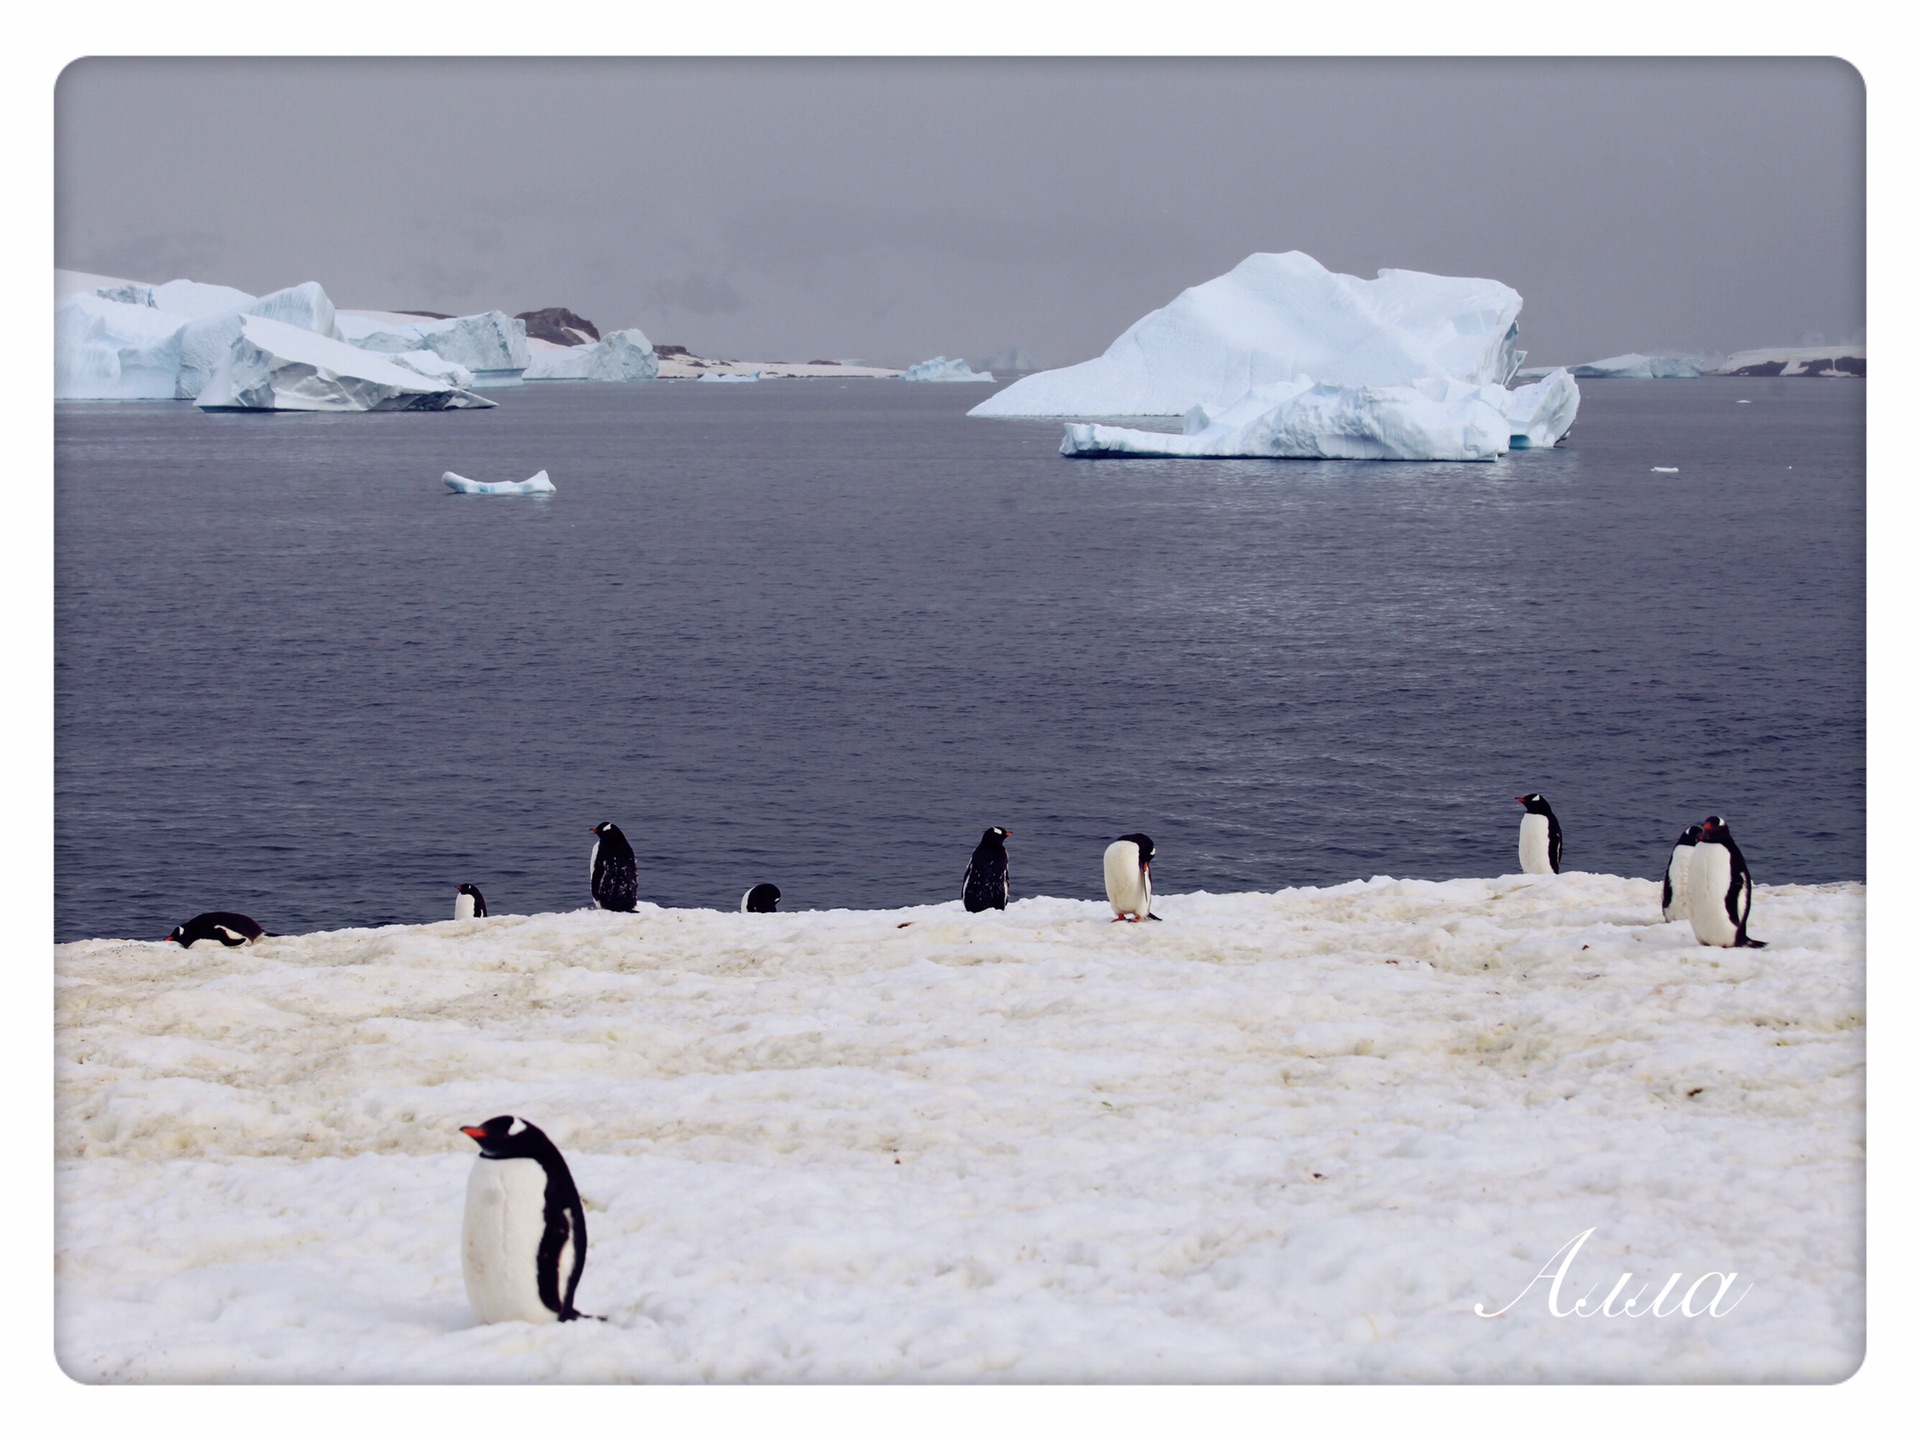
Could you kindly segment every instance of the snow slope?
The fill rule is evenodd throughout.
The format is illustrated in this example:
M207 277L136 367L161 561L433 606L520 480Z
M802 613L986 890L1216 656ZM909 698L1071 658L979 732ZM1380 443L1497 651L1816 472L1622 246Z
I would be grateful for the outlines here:
M1302 379L1347 386L1405 385L1430 376L1504 386L1523 358L1514 347L1521 296L1501 282L1384 269L1371 281L1329 271L1303 252L1254 253L1227 274L1189 289L1132 325L1097 359L1024 377L970 410L974 416L1070 416L1181 415L1196 405L1227 406L1257 387Z
M1104 902L1033 898L975 917L951 903L893 912L584 911L270 938L244 950L100 940L57 947L57 1342L68 1373L95 1380L1822 1380L1846 1375L1863 1350L1863 885L1758 887L1753 921L1767 951L1707 951L1659 914L1653 881L1575 874L1162 897L1163 925L1115 926ZM454 1129L506 1110L526 1115L561 1145L585 1196L590 1247L578 1301L606 1323L473 1326L462 1286L457 1239L472 1145ZM1722 1316L1552 1317L1543 1281L1491 1321L1571 1238L1589 1229L1561 1307L1596 1286L1736 1270L1738 1303Z

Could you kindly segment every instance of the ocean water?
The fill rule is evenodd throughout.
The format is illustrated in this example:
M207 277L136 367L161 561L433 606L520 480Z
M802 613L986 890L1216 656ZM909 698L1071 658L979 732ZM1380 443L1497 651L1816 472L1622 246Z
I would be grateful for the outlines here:
M1712 811L1727 817L1760 883L1865 878L1864 386L1840 380L1589 381L1569 443L1483 465L1062 459L1057 422L966 420L988 387L851 382L527 386L488 411L396 416L207 415L181 404L65 404L56 408L56 938L159 935L199 909L243 909L277 932L450 918L456 883L479 883L496 914L586 905L591 825L617 820L639 854L643 899L730 909L753 882L780 884L785 909L886 907L954 898L982 828L1007 826L1015 895L1099 896L1103 845L1126 830L1153 835L1160 892L1266 890L1385 874L1436 878L1513 872L1521 792L1544 791L1566 829L1565 868L1655 876L1680 829ZM545 467L559 493L534 499L452 496L439 474L517 480Z

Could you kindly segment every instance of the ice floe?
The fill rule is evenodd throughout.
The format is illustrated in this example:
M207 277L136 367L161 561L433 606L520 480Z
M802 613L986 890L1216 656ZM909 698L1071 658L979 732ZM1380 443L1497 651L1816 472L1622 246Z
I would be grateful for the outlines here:
M380 355L284 322L246 314L227 354L203 384L195 403L204 410L379 411L490 408L493 402Z
M57 1353L76 1379L149 1382L870 1381L1834 1381L1864 1350L1864 885L1758 885L1753 906L1769 950L1706 950L1660 916L1656 881L1572 873L1438 882L1386 879L1272 893L1164 895L1161 925L1118 926L1104 901L1034 898L972 916L957 901L893 912L578 911L286 936L209 954L154 942L103 940L56 946ZM463 1289L458 1238L472 1148L455 1126L522 1114L558 1142L584 1195L591 1239L578 1303L606 1323L475 1326ZM1542 1272L1585 1231L1560 1308L1632 1271L1642 1310L1671 1273L1737 1272L1737 1306L1718 1318L1678 1315L1552 1316Z
M758 370L743 372L713 373L700 374L696 379L702 383L751 383L760 381L763 374Z
M530 362L525 323L498 310L444 319L365 310L340 311L338 321L342 335L351 344L367 351L394 353L427 349L472 371L476 388L518 385Z
M902 380L916 382L979 382L992 383L995 379L991 372L975 372L964 359L952 359L940 356L911 365L899 376Z
M530 344L531 360L522 378L527 381L589 381L614 383L648 381L659 376L659 362L648 336L635 327L609 333L597 342L576 345Z
M557 493L545 469L525 480L514 482L484 482L473 480L451 471L444 472L442 479L449 489L457 493L477 495L512 496Z
M1524 356L1515 347L1521 295L1500 282L1385 268L1371 281L1329 271L1307 254L1294 252L1251 255L1227 274L1193 287L1130 326L1101 357L1080 364L1023 377L972 409L974 416L1062 416L1183 415L1196 405L1217 408L1233 405L1251 390L1304 377L1323 384L1353 387L1405 386L1422 379L1449 378L1475 385L1505 385Z

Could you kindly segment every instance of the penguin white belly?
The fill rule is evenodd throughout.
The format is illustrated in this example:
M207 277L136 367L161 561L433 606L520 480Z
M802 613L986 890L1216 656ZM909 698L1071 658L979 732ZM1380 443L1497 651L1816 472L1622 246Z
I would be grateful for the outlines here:
M1674 922L1688 919L1690 914L1688 895L1690 869L1695 846L1675 846L1671 856L1666 879L1671 898L1663 908L1663 921Z
M1518 851L1522 874L1544 874L1553 873L1550 854L1550 833L1548 819L1543 815L1529 813L1523 815L1520 826Z
M597 873L597 860L601 841L596 837L589 858L589 894L592 895ZM598 900L595 896L595 905L598 906Z
M475 906L473 896L462 893L456 895L454 916L455 920L469 920L475 917Z
M1738 932L1727 912L1726 897L1731 879L1730 854L1723 845L1702 843L1695 846L1688 872L1688 915L1696 938L1701 944L1725 947L1734 945Z
M1134 841L1115 841L1107 848L1104 858L1105 885L1109 900L1117 916L1133 916L1144 921L1151 910L1150 878L1139 866L1139 847Z
M477 1159L469 1178L462 1238L462 1255L465 1284L477 1322L483 1324L517 1320L537 1322L558 1321L558 1316L541 1302L537 1277L538 1251L545 1229L546 1172L536 1160L521 1158L495 1160ZM571 1246L562 1257L562 1286L571 1263Z

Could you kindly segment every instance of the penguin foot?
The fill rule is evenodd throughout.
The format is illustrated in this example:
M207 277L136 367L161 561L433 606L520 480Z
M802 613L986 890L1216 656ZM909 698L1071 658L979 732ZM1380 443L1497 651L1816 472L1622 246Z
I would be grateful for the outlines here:
M1160 917L1156 914L1149 913L1146 919L1158 922L1163 920L1163 917Z
M1766 948L1767 942L1757 940L1749 937L1744 939L1739 942L1740 946L1746 948Z

